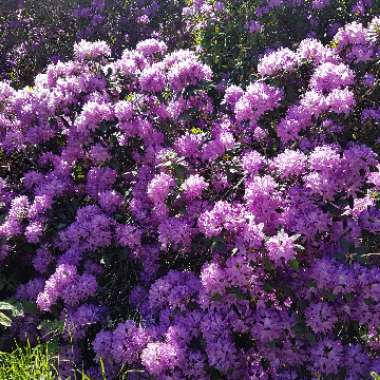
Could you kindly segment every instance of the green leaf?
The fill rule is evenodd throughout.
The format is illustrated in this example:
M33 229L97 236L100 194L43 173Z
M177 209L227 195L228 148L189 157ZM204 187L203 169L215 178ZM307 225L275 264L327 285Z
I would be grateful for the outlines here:
M0 304L0 310L12 310L13 306L12 304L11 306L11 304L7 302L1 301Z
M336 299L336 295L331 292L329 292L325 295L327 296L325 297L327 301L332 302L334 302Z
M263 288L266 293L267 291L267 293L272 291L273 290L273 286L269 283L265 282L267 283L264 283Z
M55 334L61 333L64 331L65 323L64 321L54 320L44 320L46 321L42 321L40 325L38 327L39 330L47 330L48 333Z
M4 313L0 312L0 326L6 327L10 327L12 323L11 319L7 316Z
M174 168L176 178L177 178L183 181L186 177L186 168L184 166L180 165L175 165Z
M23 309L25 313L33 315L37 315L38 313L38 308L36 304L36 303L28 301L23 301L22 304Z
M24 315L23 307L21 302L15 301L6 302L2 301L4 302L0 302L0 310L9 311L10 311L11 314L13 318L19 317Z
M300 265L297 259L292 259L294 260L290 260L289 263L290 268L291 268L296 271L299 270L300 266Z
M50 354L58 354L59 350L59 343L56 339L52 339L46 343L47 349Z
M275 268L272 262L266 257L264 257L264 267L267 272L274 272Z
M230 294L234 295L236 297L241 300L244 300L248 298L248 296L242 292L240 287L236 286L232 286L232 287L227 288L227 292Z
M223 300L223 296L221 295L222 294L216 293L212 295L211 300L214 301L221 301Z

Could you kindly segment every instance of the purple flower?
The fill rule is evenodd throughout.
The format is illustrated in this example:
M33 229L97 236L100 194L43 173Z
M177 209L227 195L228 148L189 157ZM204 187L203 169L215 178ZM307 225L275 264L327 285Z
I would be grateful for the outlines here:
M176 363L177 355L175 348L171 345L166 343L160 343L149 343L146 348L142 352L141 357L141 361L143 365L151 376L160 376L164 374L168 369L173 369Z
M136 47L136 50L141 53L145 56L151 56L157 54L163 54L166 52L167 48L166 44L164 42L154 39L148 39L138 43Z
M281 230L277 235L270 238L265 244L268 251L269 258L277 265L280 265L282 262L282 260L286 263L292 260L296 257L295 241L297 238L297 236L290 236Z
M248 22L247 28L250 33L253 33L260 32L263 28L262 24L260 22L255 20L252 20Z
M103 41L90 42L83 40L74 45L74 54L77 60L96 59L100 57L110 57L111 53L110 47Z
M162 173L155 176L149 184L147 190L147 194L150 199L156 204L163 203L166 199L169 194L170 189L174 187L175 183L174 179L169 174Z
M192 200L201 196L203 191L208 188L208 184L203 177L197 174L188 177L184 182L181 187L183 191L183 193L186 199L191 200Z
M287 48L282 48L278 50L268 54L263 57L260 61L257 68L258 73L262 76L269 76L278 74L284 72L291 72L296 70L299 64L298 56L294 52Z

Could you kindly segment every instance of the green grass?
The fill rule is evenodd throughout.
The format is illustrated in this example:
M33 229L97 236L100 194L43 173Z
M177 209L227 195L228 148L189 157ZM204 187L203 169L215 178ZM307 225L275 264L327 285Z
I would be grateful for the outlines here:
M55 367L57 358L49 353L48 345L43 345L41 344L33 347L28 343L23 347L17 347L14 351L9 353L5 352L0 352L0 380L56 380L59 376Z
M28 343L22 347L18 346L13 352L0 352L0 380L67 380L58 376L57 365L57 357L53 350L49 350L49 344L39 344L33 347ZM70 376L69 380L91 380L88 376L83 373L77 375L75 378Z

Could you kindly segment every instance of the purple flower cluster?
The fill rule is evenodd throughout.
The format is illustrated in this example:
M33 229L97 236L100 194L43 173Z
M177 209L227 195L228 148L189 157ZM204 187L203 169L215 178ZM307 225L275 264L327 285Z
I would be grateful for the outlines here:
M57 339L61 342L62 376L71 372L64 362L74 362L77 368L87 366L94 379L102 377L95 369L102 358L108 378L113 379L126 369L158 379L263 379L368 379L371 370L380 370L380 268L374 251L380 229L380 179L378 111L380 38L375 38L377 18L366 26L357 22L341 27L329 45L308 37L294 49L281 48L263 55L249 85L228 85L223 94L215 96L212 70L191 50L171 51L161 39L150 39L138 42L136 49L126 49L118 60L112 58L108 43L83 41L74 46L74 61L54 63L36 77L33 87L16 89L4 82L0 87L0 161L6 160L0 184L0 272L25 270L25 281L7 295L36 304L38 311L21 319L9 335L45 337L37 323L47 318L62 321L65 327ZM282 6L283 1L268 1L266 7ZM205 8L208 2L194 1L193 7ZM325 2L313 1L313 7L321 9ZM362 79L372 76L371 86ZM215 11L224 12L221 3Z

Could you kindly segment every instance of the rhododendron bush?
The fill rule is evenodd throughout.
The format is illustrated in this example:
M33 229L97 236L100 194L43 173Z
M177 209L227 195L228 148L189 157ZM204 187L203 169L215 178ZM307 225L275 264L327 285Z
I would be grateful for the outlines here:
M21 306L23 310L0 338L1 347L10 348L14 341L54 341L58 348L60 376L67 380L84 367L93 379L209 379L294 379L370 379L370 371L380 371L380 271L378 255L380 226L380 20L369 3L362 1L363 13L337 28L330 38L301 32L288 36L293 43L270 47L244 64L251 72L232 71L207 56L214 48L194 44L193 49L179 49L165 43L166 36L144 39L115 56L108 42L82 40L73 46L73 59L48 65L29 86L17 89L11 81L0 82L0 297ZM199 22L205 37L214 23L228 24L229 3L195 1L183 10L188 22ZM328 1L291 3L293 11L306 5L321 13ZM255 3L256 11L273 13L282 2L269 1L265 11ZM253 19L249 22L250 33L262 33L260 21Z
M115 52L120 53L122 49L152 35L164 35L169 46L187 46L191 40L188 28L181 21L182 9L186 0L53 0L20 0L1 0L0 5L0 78L11 79L13 83L19 86L32 83L34 78L48 63L71 58L73 43L82 39L97 40L106 40Z

